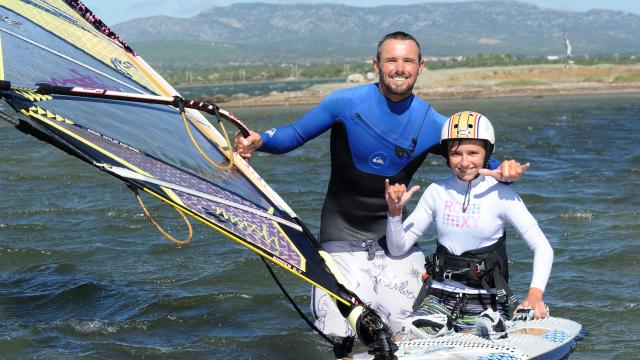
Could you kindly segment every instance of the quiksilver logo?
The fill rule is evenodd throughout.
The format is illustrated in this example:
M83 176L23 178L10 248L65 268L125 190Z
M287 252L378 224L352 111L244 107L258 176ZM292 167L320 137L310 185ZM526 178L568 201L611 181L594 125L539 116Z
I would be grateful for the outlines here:
M274 128L272 128L264 132L270 137L274 137L272 136L276 133L276 129Z
M369 163L371 167L375 168L379 168L386 165L388 162L389 157L388 156L385 152L379 151L370 155L369 159Z

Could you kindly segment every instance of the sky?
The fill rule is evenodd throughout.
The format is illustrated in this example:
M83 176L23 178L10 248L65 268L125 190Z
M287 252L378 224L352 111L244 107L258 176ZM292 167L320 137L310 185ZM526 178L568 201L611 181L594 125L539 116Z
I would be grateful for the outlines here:
M206 9L216 6L227 6L234 3L243 2L262 2L284 4L299 3L338 3L351 6L369 7L383 5L405 5L428 2L457 2L469 0L112 0L108 1L102 0L82 0L85 4L107 24L111 26L135 18L159 15L166 15L176 17L191 17ZM586 11L594 8L625 11L640 14L640 0L521 0L541 7L569 11Z

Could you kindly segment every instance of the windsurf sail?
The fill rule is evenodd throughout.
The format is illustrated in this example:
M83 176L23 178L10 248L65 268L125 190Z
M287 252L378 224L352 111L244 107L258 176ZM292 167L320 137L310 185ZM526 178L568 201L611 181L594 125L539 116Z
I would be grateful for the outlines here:
M111 175L132 187L152 195L207 225L312 284L325 290L340 302L348 306L355 305L360 301L338 281L330 268L329 257L321 251L317 242L292 210L230 146L227 139L196 109L212 111L233 122L234 116L216 108L184 103L176 91L121 39L78 0L0 0L0 94L10 107L4 107L3 118L8 119L21 131L49 143ZM212 161L223 166L214 168L202 153ZM87 97L78 94L83 91L92 95Z

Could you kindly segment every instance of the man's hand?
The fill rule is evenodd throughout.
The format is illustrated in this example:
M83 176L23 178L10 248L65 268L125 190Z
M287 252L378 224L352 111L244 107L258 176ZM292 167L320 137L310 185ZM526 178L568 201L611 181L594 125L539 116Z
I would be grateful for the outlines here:
M514 160L504 160L497 169L493 170L485 169L480 169L479 173L486 176L490 176L501 182L513 182L519 180L520 178L529 167L530 163L521 164Z
M402 214L402 210L404 205L409 201L414 193L420 189L420 186L417 185L412 187L408 192L404 184L398 184L390 185L389 179L385 179L385 196L389 209L389 215L394 217Z
M262 144L261 138L259 134L253 131L251 131L249 136L245 138L241 133L237 133L235 137L235 147L238 154L243 158L248 161L251 159L251 154L260 148Z

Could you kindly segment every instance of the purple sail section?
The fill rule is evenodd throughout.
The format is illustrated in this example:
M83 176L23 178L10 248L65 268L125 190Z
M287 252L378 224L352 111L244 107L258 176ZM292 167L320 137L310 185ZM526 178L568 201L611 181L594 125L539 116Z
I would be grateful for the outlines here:
M303 271L305 270L304 261L301 255L273 220L227 205L178 191L173 191L187 208L213 223L236 235L241 240L249 243L263 251L267 252ZM76 125L70 125L59 121L59 125L94 144L100 148L126 161L132 165L160 180L178 185L214 196L264 212L268 210L259 207L252 202L223 188L161 161L155 159L127 145ZM244 175L234 168L229 171L226 176L236 177L240 181L244 181ZM151 188L159 188L156 184L151 186ZM122 164L113 164L119 166Z
M278 228L275 222L266 218L232 207L221 204L205 199L176 191L176 192L188 208L195 209L202 214L208 219L218 224L223 224L224 227L238 234L251 243L275 255L302 270L304 269L302 264L300 255L292 245L287 237ZM223 196L218 192L211 192L216 196ZM232 196L229 200L234 201Z

